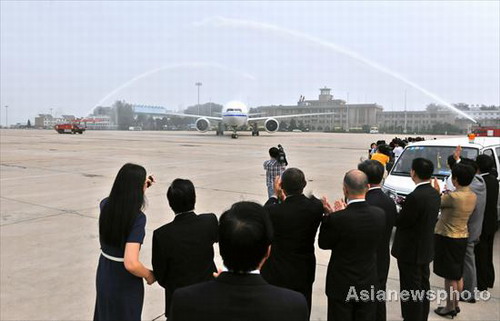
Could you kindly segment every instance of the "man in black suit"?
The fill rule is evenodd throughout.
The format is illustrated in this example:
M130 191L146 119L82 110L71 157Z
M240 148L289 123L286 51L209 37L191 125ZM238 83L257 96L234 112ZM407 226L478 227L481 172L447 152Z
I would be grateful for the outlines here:
M440 194L435 190L430 181L434 168L433 163L429 160L422 158L415 158L412 163L410 174L416 185L414 191L407 196L396 221L396 232L391 254L397 259L400 278L400 292L430 291L429 278L430 274L429 265L434 255L434 230L440 206ZM401 309L404 320L427 320L429 311L429 301L426 294L422 300L418 299L401 300Z
M486 186L486 204L484 214L484 218L479 242L475 247L475 253L478 291L483 291L493 287L495 278L493 259L493 249L494 237L498 227L497 207L499 191L499 184L496 175L492 174L494 159L490 156L483 154L477 157L476 162L479 168L480 174L484 181Z
M194 187L191 181L182 179L174 179L167 192L167 196L170 206L175 213L175 219L170 223L166 224L154 231L153 236L152 263L155 276L158 282L165 290L165 315L169 317L171 296L177 288L183 287L212 279L216 268L213 260L214 256L213 245L218 239L218 226L217 217L213 214L195 214L194 209L196 196Z
M300 293L270 285L259 275L259 270L269 255L272 236L272 226L266 211L261 205L251 202L240 202L235 204L220 217L219 234L219 246L225 269L215 280L179 289L174 294L172 304L171 316L173 321L235 321L303 321L308 320L308 312L306 300Z
M397 214L396 203L380 189L384 173L384 167L380 162L373 160L367 160L357 165L359 169L367 175L369 186L368 192L366 194L366 202L371 205L381 208L384 212L385 216L385 231L382 240L379 244L377 251L377 271L379 283L379 289L385 292L390 262L390 241ZM381 321L386 321L386 304L384 299L377 302L377 309L376 320Z
M364 200L368 187L368 181L366 175L358 170L351 170L345 175L343 189L347 202L347 207L340 201L335 202L335 208L332 208L326 199L324 199L325 210L327 214L320 228L319 239L319 248L332 250L327 272L326 285L326 292L328 299L328 321L367 320L374 320L376 312L375 297L363 298L364 292L378 289L377 266L377 251L379 243L382 239L385 229L385 215L382 209L370 205Z
M304 173L298 168L289 168L283 173L281 178L277 180L275 187L276 195L270 198L265 205L273 226L274 234L271 254L262 269L261 273L265 280L273 285L287 288L301 293L305 296L310 311L311 307L312 287L315 277L316 262L314 244L317 231L323 215L323 206L320 200L314 197L309 198L302 194L306 183ZM278 200L279 196L284 196L284 200Z

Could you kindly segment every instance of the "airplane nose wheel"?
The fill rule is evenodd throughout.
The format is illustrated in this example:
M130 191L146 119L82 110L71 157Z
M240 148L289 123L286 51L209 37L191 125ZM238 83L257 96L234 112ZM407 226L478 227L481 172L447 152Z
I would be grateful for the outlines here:
M238 138L238 134L234 133L231 135L231 138L236 139Z

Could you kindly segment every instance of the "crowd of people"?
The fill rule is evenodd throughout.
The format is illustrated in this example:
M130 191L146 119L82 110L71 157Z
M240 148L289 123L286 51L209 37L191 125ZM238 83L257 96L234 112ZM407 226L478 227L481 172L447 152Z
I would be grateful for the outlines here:
M154 231L152 249L152 271L139 261L139 253L145 234L144 194L155 181L141 165L125 164L118 173L110 193L100 204L99 235L101 250L97 272L94 320L140 320L144 296L144 280L150 285L156 282L165 289L165 315L168 320L270 320L309 320L312 307L312 289L316 272L315 239L319 229L318 246L331 252L326 278L325 291L328 301L327 320L386 320L386 296L364 299L359 294L369 290L385 294L391 254L397 259L401 292L430 291L430 262L435 274L443 278L448 295L446 305L434 310L437 315L454 317L460 312L459 301L475 302L476 297L456 294L474 293L494 287L493 240L497 225L498 181L492 172L493 158L480 154L476 160L461 158L459 148L449 161L451 168L451 184L441 191L433 175L434 167L430 160L418 157L412 161L411 177L416 187L406 198L399 213L393 200L380 190L385 170L382 162L373 156L345 174L343 181L344 198L331 202L326 198L307 197L303 193L307 183L304 172L297 168L287 168L276 160L276 150L271 148L269 161L264 162L269 198L264 205L252 202L237 202L220 216L194 213L196 194L194 184L186 179L175 179L170 185L166 194L169 205L175 214L175 219ZM430 306L428 294L401 301L401 310L404 320L427 320ZM217 242L224 265L219 269L215 266L213 245ZM390 244L393 227L397 227L391 249ZM396 141L395 149L405 143Z
M389 171L400 156L407 145L416 142L425 141L425 138L421 137L406 137L404 138L394 137L388 145L385 140L378 140L375 144L375 142L370 144L370 148L368 150L368 159L373 159L378 161Z

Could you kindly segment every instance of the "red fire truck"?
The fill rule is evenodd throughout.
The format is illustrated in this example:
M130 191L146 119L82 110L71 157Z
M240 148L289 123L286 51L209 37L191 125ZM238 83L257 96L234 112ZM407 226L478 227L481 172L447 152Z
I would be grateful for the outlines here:
M77 134L75 133L82 134L85 130L85 128L79 126L79 125L72 123L65 123L63 124L58 124L54 127L56 131L60 134Z
M472 133L474 133L476 137L500 137L500 127L490 126L479 126L481 127L472 128Z

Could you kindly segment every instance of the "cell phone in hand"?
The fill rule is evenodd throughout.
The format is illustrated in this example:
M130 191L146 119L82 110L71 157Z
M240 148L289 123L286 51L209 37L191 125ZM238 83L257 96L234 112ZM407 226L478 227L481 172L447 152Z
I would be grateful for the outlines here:
M152 187L152 182L154 182L154 178L150 175L151 176L148 176L146 184L146 186L148 189L151 185Z

